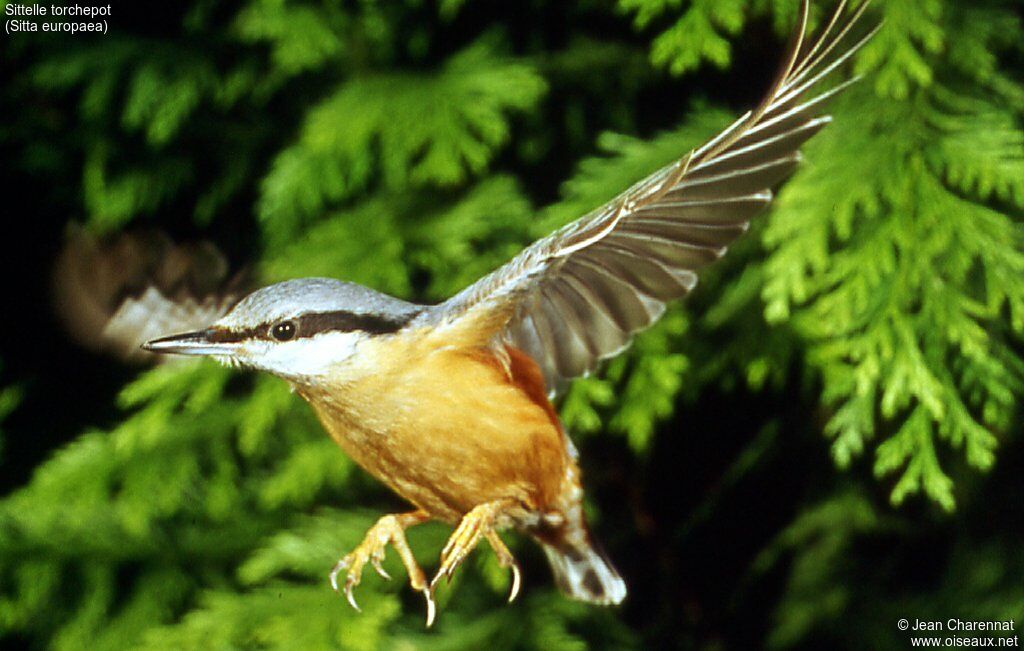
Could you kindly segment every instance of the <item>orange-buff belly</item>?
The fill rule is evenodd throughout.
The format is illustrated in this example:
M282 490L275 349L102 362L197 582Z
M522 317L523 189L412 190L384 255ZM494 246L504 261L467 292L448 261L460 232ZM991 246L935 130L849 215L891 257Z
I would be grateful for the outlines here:
M436 518L453 522L479 504L499 499L514 498L529 512L556 510L572 464L564 434L545 393L542 377L534 362L519 350L509 349L506 361L500 359L487 349L449 349L392 356L392 364L377 364L372 372L345 382L344 389L327 394L299 391L312 403L329 434L356 462L403 497Z

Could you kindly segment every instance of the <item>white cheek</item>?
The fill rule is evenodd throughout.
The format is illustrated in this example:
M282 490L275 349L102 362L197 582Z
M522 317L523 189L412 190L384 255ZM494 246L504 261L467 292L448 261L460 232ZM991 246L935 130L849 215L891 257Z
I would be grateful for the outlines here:
M290 378L313 377L325 374L331 368L350 359L355 353L361 337L359 333L349 332L328 332L308 338L301 338L293 341L280 343L260 342L260 351L253 351L252 365L275 374Z

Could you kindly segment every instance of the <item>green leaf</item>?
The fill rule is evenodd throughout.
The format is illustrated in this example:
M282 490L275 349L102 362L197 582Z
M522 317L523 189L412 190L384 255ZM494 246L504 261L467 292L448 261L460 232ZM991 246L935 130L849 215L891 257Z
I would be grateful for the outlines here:
M317 217L327 205L366 189L376 175L387 188L403 188L409 185L456 186L485 171L496 151L509 140L508 113L533 108L545 91L545 83L528 64L498 57L485 42L479 42L452 56L438 73L431 74L389 73L353 78L308 113L298 142L281 153L264 182L258 212L270 241L278 244L294 234L301 224Z

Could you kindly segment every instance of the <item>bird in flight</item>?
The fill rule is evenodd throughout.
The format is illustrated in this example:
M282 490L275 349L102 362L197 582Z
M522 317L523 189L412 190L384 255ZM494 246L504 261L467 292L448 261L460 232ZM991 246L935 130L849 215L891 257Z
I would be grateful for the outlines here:
M358 609L353 591L368 564L385 577L381 562L389 545L400 556L413 589L425 595L428 627L435 619L435 589L484 540L512 575L510 602L520 590L520 570L498 532L512 528L536 540L547 554L557 586L569 596L594 604L617 605L627 596L625 582L596 545L584 518L582 481L576 451L550 400L568 382L625 350L635 334L656 322L669 302L693 290L699 269L720 258L772 199L772 190L800 164L799 147L831 120L823 112L824 103L854 80L816 91L820 82L842 65L878 30L855 36L867 2L848 13L842 1L816 40L805 39L810 5L803 0L797 30L775 80L763 101L710 141L633 186L612 201L529 246L514 259L443 303L429 306L407 302L355 284L324 278L293 279L254 291L229 307L225 300L194 301L183 314L198 329L147 340L142 347L154 353L209 356L228 364L261 370L285 379L314 409L328 434L354 461L413 505L411 511L382 517L330 573L330 584ZM158 312L164 325L174 322L173 300L152 289L123 302L107 327L109 337L155 336L144 314ZM432 579L418 566L405 537L407 528L434 519L455 526ZM178 266L170 277L185 277L188 265ZM102 268L77 260L80 267Z

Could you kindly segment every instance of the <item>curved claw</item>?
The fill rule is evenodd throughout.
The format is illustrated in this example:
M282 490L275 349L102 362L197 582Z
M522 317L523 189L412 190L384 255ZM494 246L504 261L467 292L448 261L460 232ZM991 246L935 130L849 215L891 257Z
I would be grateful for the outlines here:
M330 585L335 592L340 594L337 578L341 571L347 568L346 557L337 562L330 572L329 577Z
M512 603L516 598L520 591L522 580L520 568L509 550L497 534L492 530L486 533L485 536L495 553L497 557L500 567L509 569L512 574L512 578L510 591L508 599L508 603Z
M512 585L508 599L508 603L511 603L515 600L519 593L521 585L521 573L517 563L513 562L510 567L512 572Z
M427 604L426 625L427 629L431 627L435 620L436 614L436 604L433 595L433 590L430 588L424 588L423 592L425 596Z
M346 581L345 588L345 595L348 602L357 612L362 612L354 597L353 588L359 583L350 579Z
M384 569L381 564L382 559L377 556L373 556L370 560L371 564L377 573L383 578L390 581L392 577Z

